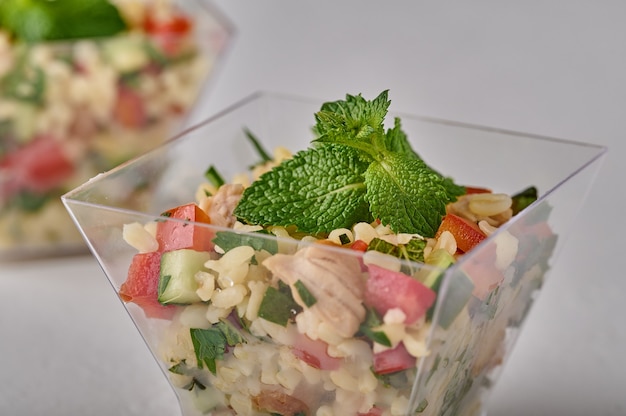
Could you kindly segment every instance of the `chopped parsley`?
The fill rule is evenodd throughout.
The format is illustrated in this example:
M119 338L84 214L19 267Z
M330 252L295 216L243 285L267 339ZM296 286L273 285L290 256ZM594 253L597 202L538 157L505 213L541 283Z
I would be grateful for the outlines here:
M296 314L303 309L294 301L288 286L280 283L278 288L271 286L267 288L258 311L258 316L269 321L285 327L289 321L294 318Z
M295 289L297 290L298 294L306 306L309 307L313 306L317 301L317 300L311 293L301 280L297 280L294 284Z
M191 328L190 333L198 365L202 370L205 366L214 374L216 374L216 361L222 359L229 346L233 346L245 342L241 334L230 324L223 321L221 321L207 329Z
M272 254L276 254L278 251L278 242L274 239L264 237L271 234L265 230L261 230L256 232L247 234L231 232L224 232L220 231L216 232L216 237L212 240L215 245L220 247L225 252L227 252L234 248L242 246L250 246L256 251L264 250Z

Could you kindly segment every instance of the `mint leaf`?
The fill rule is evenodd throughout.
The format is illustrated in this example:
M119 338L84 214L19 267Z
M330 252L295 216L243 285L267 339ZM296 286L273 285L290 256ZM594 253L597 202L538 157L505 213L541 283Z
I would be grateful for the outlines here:
M464 186L458 185L454 182L452 178L448 177L442 177L443 181L442 180L442 185L445 189L449 197L449 202L456 200L460 196L464 195L466 193L466 189ZM438 174L438 172L432 171Z
M405 133L404 132L401 127L401 120L398 118L394 118L394 127L388 130L386 136L385 141L386 149L393 152L417 159L422 159L412 148ZM451 178L444 177L443 184L448 194L453 199L466 193L465 187L455 184ZM444 176L439 173L433 170L437 175Z
M385 148L390 151L394 152L419 159L421 159L417 153L413 150L408 140L406 133L402 130L401 125L401 120L397 116L394 120L394 127L389 129L386 134L385 141Z
M452 200L443 185L444 178L429 168L422 160L395 153L387 152L382 159L371 164L365 174L367 189L366 198L369 203L372 214L397 232L417 233L425 237L430 237L434 236L445 213L446 203Z
M126 25L117 8L107 0L56 0L52 1L32 0L1 0L0 5L0 25L18 39L33 42L45 40L60 40L112 36L126 29Z
M314 130L321 136L315 140L319 142L334 143L348 145L374 155L378 143L384 135L383 124L390 102L388 98L388 91L384 91L372 101L367 101L360 95L354 96L346 94L346 100L324 103L319 111L315 116L317 123Z
M354 96L347 94L345 100L324 103L319 111L315 116L317 121L316 128L318 134L323 135L339 132L348 133L352 136L357 137L361 137L369 130L368 127L375 130L381 126L387 113L390 102L388 99L388 91L383 91L380 95L370 102L366 100L360 95Z
M301 231L312 233L328 232L336 228L349 227L356 222L370 220L368 206L364 198L366 192L363 175L369 164L361 160L357 151L348 147L332 145L325 145L305 150L266 173L245 190L241 200L233 213L244 222L262 225L278 225L287 226L294 225Z

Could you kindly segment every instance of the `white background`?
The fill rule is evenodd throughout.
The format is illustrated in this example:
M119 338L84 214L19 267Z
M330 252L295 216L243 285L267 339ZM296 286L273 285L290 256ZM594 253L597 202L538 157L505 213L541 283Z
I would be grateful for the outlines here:
M269 90L329 100L361 92L368 98L387 88L395 110L607 145L609 154L581 211L577 223L530 317L496 388L489 409L490 416L567 415L626 415L626 330L624 304L626 277L621 269L624 252L624 173L626 122L626 2L619 0L476 1L450 2L352 0L348 1L260 1L224 0L216 3L237 28L237 36L193 120L200 120L257 90ZM86 256L0 265L0 415L132 415L169 416L178 414L176 399L93 258Z

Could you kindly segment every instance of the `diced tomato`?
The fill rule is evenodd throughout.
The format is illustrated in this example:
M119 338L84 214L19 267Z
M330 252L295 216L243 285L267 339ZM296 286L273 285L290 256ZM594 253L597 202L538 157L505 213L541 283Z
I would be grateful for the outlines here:
M183 35L189 33L193 25L191 21L188 17L178 13L162 18L158 18L153 11L149 10L145 18L143 26L145 31L151 35L158 34L166 34Z
M165 219L157 224L157 229L156 238L159 244L159 250L162 252L180 249L192 249L198 251L210 251L214 248L212 241L214 234L212 230L206 227L196 225L177 221L169 221ZM189 203L172 209L165 212L162 216L173 219L177 219L206 224L210 224L210 218L200 207L193 203Z
M186 16L179 13L175 13L170 16L160 17L155 16L154 12L148 12L143 25L145 31L149 34L165 55L172 57L178 55L183 47L183 40L191 31L193 24L191 20Z
M481 231L477 225L463 218L453 214L448 213L444 217L436 234L437 239L444 231L450 231L455 238L459 250L463 252L467 252L477 245L486 238L486 235Z
M496 244L489 244L475 253L462 264L462 269L474 284L473 295L482 300L486 299L489 293L499 285L504 279L504 274L495 266L496 254Z
M486 188L478 187L465 186L466 192L466 194L488 193L492 193L492 191L491 190Z
M365 241L361 240L355 240L351 246L352 249L357 251L361 251L363 252L367 251L368 245Z
M11 195L21 190L26 190L36 193L44 193L62 185L74 172L75 168L69 156L65 153L61 144L50 135L42 135L35 138L24 146L6 155L0 162L0 168L8 170L11 174L9 175L10 181L2 185L0 195Z
M144 126L147 122L147 115L144 102L141 96L137 92L126 86L120 85L118 89L116 101L113 111L113 116L116 121L123 126L129 128L138 128Z
M364 241L362 240L355 240L350 247L351 249L356 251L363 252L363 253L367 251L369 245ZM360 256L357 258L360 265L361 271L365 272L366 270L367 272L367 267L364 262L362 256Z
M292 352L295 356L309 365L315 368L323 370L336 370L340 368L341 363L341 359L334 357L327 354L328 344L321 340L313 340L306 335L300 334L294 342L292 349Z
M120 287L119 294L124 302L133 302L142 308L147 317L151 317L165 319L171 318L176 306L165 306L160 304L157 299L158 295L158 285L160 270L161 253L157 252L135 254L133 258L128 273L127 279Z
M382 413L382 409L379 408L374 406L366 413L357 413L357 416L382 416L383 412Z
M437 294L432 290L418 281L403 273L393 271L374 265L368 265L369 277L366 283L365 304L375 309L379 314L384 315L389 309L398 308L402 310L406 316L405 323L410 324L414 323L424 315L434 302Z
M395 348L386 350L375 354L374 353L373 366L374 371L378 374L388 374L404 370L415 367L416 362L416 358L410 355L403 344L399 343Z

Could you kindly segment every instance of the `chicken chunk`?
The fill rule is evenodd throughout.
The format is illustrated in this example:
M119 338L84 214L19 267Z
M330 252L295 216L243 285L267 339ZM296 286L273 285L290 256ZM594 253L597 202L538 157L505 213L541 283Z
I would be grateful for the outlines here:
M211 224L226 227L232 227L236 220L236 218L233 213L243 194L244 188L241 184L225 184L220 187L214 195L208 198L202 206L211 219Z
M365 282L359 262L355 257L338 253L314 245L300 250L294 255L277 254L265 260L263 264L277 277L290 286L295 301L315 314L320 321L330 324L338 335L347 338L352 336L358 331L359 327L365 316L366 311L362 303L365 290ZM316 300L313 305L307 306L296 287L296 282L301 282Z

